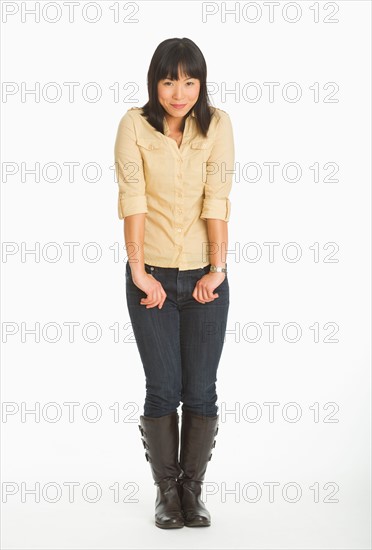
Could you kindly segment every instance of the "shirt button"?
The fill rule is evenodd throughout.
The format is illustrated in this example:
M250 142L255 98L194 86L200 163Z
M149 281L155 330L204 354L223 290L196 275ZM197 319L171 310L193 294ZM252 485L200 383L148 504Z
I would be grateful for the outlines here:
M177 228L177 232L181 232L182 229L181 228Z
M181 214L182 212L182 210L180 209L178 209L178 213Z

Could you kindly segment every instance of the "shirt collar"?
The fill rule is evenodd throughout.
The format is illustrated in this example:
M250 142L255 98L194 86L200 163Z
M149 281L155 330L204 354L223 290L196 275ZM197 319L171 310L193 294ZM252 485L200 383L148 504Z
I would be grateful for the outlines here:
M169 132L169 127L165 116L164 118L164 122L163 127L164 133L167 137L168 136L170 131ZM191 117L196 118L195 108L193 108L188 118Z

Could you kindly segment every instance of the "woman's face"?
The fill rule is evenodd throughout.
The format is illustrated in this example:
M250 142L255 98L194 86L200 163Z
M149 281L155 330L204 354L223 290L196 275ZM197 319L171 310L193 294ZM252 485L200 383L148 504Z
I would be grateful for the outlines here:
M189 78L183 74L178 73L179 80L163 79L158 82L158 98L160 103L168 114L174 117L184 117L188 112L194 106L198 99L200 90L200 79Z

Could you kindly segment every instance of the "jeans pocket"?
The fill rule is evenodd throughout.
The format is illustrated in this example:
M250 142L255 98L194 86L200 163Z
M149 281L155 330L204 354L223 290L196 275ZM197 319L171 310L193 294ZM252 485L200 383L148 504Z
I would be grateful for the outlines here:
M218 285L214 291L215 292L223 291L227 290L228 292L229 288L229 286L228 277L226 273L223 281Z

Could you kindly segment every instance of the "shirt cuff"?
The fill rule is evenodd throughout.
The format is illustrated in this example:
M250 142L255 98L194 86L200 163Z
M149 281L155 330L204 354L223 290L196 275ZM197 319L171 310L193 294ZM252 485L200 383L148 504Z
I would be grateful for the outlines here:
M130 215L142 213L148 213L147 202L146 196L127 197L124 195L119 193L118 200L118 215L120 220Z
M200 217L202 219L212 218L216 219L220 219L224 221L228 222L230 217L231 203L229 198L219 199L206 197L204 198L202 210Z

